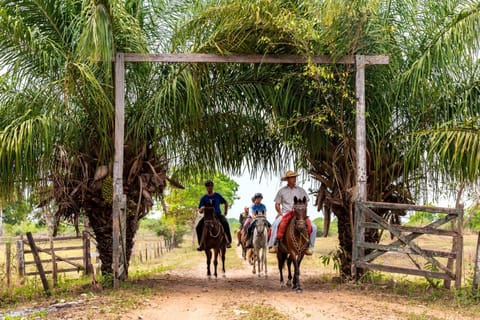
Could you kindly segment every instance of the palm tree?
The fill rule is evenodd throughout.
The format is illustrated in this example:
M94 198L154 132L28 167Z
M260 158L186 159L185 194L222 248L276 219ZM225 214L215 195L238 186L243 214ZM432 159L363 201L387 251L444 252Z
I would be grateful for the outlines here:
M55 204L57 223L62 219L77 221L78 215L86 215L97 241L104 275L112 272L112 182L114 101L113 97L112 58L116 51L141 53L159 49L168 50L174 23L185 14L194 12L188 2L92 1L67 0L63 1L1 0L0 5L0 61L6 68L1 84L0 101L0 183L3 197L28 187L39 193L42 200L40 206ZM169 166L176 168L171 174L176 177L201 175L221 169L239 173L244 162L252 168L271 162L281 147L265 122L267 117L258 110L245 110L246 103L252 104L256 96L246 96L241 88L250 86L237 74L229 79L238 85L234 89L216 82L215 72L226 72L211 66L211 74L203 72L209 66L175 65L151 65L146 63L127 65L126 84L126 130L124 160L124 193L127 197L126 250L128 263L139 221L149 212L155 195L161 196L167 181L179 186L166 174ZM261 145L262 152L248 154L249 147Z
M444 56L445 51L451 58L458 48L470 53L474 52L477 44L478 4L462 1L443 3L432 1L390 1L379 3L375 1L303 1L301 5L295 2L273 1L237 1L233 0L211 5L181 30L189 50L200 52L284 53L310 55L328 54L335 58L350 54L385 54L390 56L390 66L369 68L366 81L367 95L368 200L404 203L412 202L425 182L421 174L426 167L419 157L412 157L409 134L429 124L443 123L460 102L452 91L439 91L446 83L454 83L461 78L452 73L459 59L452 60ZM324 233L327 234L330 214L335 214L339 223L340 259L343 276L350 276L353 214L352 208L356 197L356 160L354 126L355 99L353 85L353 69L348 66L321 66L309 65L305 67L289 66L262 66L262 72L268 75L261 84L261 106L272 115L273 127L283 142L295 150L297 165L306 169L319 183L316 202L319 210L323 210L326 223ZM385 211L380 214L397 224L404 213ZM366 236L371 241L380 240L381 230L371 230ZM425 75L442 77L441 86L432 86L433 80ZM417 30L423 19L430 29ZM437 114L443 117L431 117L433 111ZM235 72L244 72L240 67ZM426 97L434 93L433 99Z

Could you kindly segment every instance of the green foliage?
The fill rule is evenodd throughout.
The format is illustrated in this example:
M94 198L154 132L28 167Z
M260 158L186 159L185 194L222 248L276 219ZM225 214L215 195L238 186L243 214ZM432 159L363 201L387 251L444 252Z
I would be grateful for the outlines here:
M171 216L175 216L178 222L185 223L195 220L197 210L200 199L206 192L204 181L208 179L214 181L214 191L220 193L226 200L230 207L237 198L236 195L239 185L225 174L218 173L208 177L204 177L189 181L184 181L185 189L170 188L164 198L164 200L167 205L167 210L166 215ZM223 210L223 206L221 206L222 212Z
M342 248L338 248L336 249L331 251L326 255L321 255L320 258L321 261L324 266L327 266L333 263L333 268L336 272L341 270L341 255L345 253L342 253Z
M438 218L438 214L427 212L418 211L411 215L410 214L409 219L405 224L405 225L410 226L418 226L425 225L432 222L436 219Z
M189 229L187 225L183 222L177 220L176 216L166 215L162 215L159 220L153 219L148 219L148 221L144 222L144 226L154 232L158 236L162 236L167 239L170 239L177 247L183 240L183 236L187 233Z
M40 230L46 230L46 228L45 227L41 227L37 224L33 222L29 221L23 221L23 222L12 225L8 224L5 224L4 227L6 231L7 234L17 236L21 235L25 235L27 232L31 232L33 234L39 231Z
M476 205L466 210L466 221L465 228L467 228L473 231L480 231L480 206Z
M29 201L22 199L9 204L5 208L3 212L4 216L3 217L3 222L7 224L13 225L18 224L26 220L31 212L34 210L33 205Z
M318 217L312 221L317 227L317 232L316 236L319 237L323 237L324 218L322 217ZM337 219L333 218L330 223L329 233L328 236L336 236L338 233L338 228Z

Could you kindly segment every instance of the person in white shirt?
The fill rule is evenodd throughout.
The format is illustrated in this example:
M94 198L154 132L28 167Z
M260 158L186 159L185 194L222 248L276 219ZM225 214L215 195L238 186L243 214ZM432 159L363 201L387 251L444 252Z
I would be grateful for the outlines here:
M294 199L295 195L299 199L306 197L307 201L310 199L307 193L303 188L296 185L296 177L299 175L290 170L286 172L285 176L280 179L283 181L287 181L287 185L281 188L278 192L274 200L275 202L275 208L277 215L272 227L272 234L269 241L269 252L273 253L277 252L278 241L277 237L278 229L284 215L293 210ZM311 255L315 243L317 228L315 224L311 223L310 219L307 218L306 222L310 233L310 242L309 247L305 253L307 255ZM286 228L286 220L283 224ZM282 234L283 236L284 230L281 231Z

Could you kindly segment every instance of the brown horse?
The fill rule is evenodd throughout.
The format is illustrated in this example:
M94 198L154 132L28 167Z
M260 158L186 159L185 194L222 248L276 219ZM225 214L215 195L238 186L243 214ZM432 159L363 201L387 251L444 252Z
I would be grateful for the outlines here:
M287 286L292 284L291 264L294 263L294 271L293 284L292 288L298 292L303 290L300 283L300 264L309 245L309 237L308 237L306 221L307 215L307 200L305 196L301 201L294 196L294 205L293 207L294 215L288 223L285 234L278 248L277 255L278 264L280 275L280 283L283 288L284 284L283 274L282 270L287 260L288 276Z
M213 249L214 257L213 263L214 267L214 274L216 280L217 278L217 274L218 256L220 255L222 262L222 267L223 277L225 277L225 262L226 246L227 242L225 233L223 227L221 223L216 216L214 208L215 207L207 206L204 209L204 225L201 242L202 242L204 246L207 259L207 274L208 278L211 278L211 268L210 268L212 256L212 251Z

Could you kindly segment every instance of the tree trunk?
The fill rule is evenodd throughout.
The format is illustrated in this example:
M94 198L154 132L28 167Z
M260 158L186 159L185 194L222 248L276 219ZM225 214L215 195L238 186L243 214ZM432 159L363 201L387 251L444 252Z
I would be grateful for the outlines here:
M335 214L338 220L338 237L340 249L338 256L340 263L340 271L342 279L345 279L351 277L352 248L353 240L352 231L348 209L343 208L339 207L335 209Z

